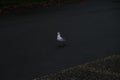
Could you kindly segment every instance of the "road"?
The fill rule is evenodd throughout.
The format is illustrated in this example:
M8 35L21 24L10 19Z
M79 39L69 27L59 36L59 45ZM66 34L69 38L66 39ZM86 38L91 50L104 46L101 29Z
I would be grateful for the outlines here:
M114 54L119 54L120 50L120 3L116 2L106 1L96 1L94 0L90 2L83 4L68 4L62 7L57 8L53 7L44 9L31 10L31 14L27 13L19 15L13 15L5 17L1 17L0 20L0 48L1 46L0 55L0 59L1 71L0 71L3 77L2 80L28 80L34 78L38 76L42 76L49 73L52 73L74 66L103 57ZM67 41L67 46L63 47L65 48L60 48L56 47L57 45L56 38L56 34L59 30L60 31Z

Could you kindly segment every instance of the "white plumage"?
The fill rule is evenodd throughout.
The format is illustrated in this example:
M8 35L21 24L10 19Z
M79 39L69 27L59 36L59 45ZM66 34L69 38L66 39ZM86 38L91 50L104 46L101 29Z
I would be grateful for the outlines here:
M66 40L64 39L63 39L60 33L61 32L57 32L57 41L61 41L61 42Z

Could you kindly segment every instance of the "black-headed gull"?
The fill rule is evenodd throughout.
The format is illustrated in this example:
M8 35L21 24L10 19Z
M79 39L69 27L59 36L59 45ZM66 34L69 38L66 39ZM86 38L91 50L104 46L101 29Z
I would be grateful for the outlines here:
M64 37L63 39L60 33L61 32L57 32L57 41L62 42L66 41L65 40Z
M62 37L60 33L61 32L57 32L57 47L61 47L62 48L66 46L66 40L63 38Z

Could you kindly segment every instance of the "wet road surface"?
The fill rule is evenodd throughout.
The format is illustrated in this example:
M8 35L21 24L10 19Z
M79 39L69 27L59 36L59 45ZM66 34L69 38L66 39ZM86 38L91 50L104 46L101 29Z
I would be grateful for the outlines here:
M115 53L115 54L120 52L120 18L120 3L117 2L117 3L109 1L92 1L90 2L82 5L78 4L69 4L60 8L50 8L42 10L40 9L32 14L28 14L22 15L4 17L0 18L0 46L1 48L0 53L0 57L1 73L3 77L3 79L1 80L24 80L31 79L35 77L44 75L52 72L56 72L61 70L67 68L87 62L101 57L110 55ZM59 48L55 46L57 46L56 38L56 34L59 30L60 31L67 41L67 46L63 48Z

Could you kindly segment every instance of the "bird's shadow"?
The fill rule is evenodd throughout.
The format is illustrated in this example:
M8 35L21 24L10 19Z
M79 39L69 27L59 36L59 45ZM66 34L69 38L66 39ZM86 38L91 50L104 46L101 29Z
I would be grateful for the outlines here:
M56 47L56 49L62 49L68 46L67 45L66 43L61 43L63 44L58 44Z

